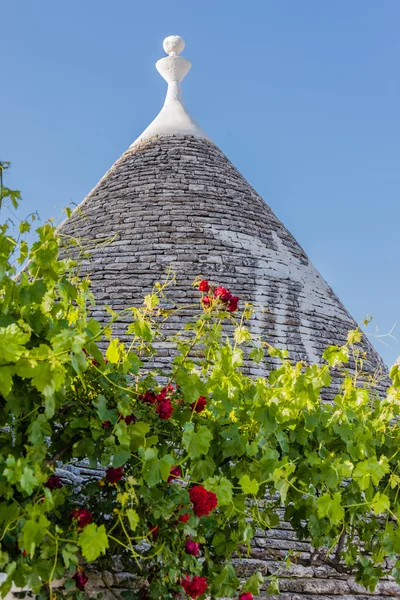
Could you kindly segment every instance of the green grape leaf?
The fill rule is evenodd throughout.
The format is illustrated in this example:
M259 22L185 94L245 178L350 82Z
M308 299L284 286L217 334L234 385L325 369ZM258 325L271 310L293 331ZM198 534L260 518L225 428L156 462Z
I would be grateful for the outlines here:
M340 365L348 362L349 352L347 347L343 346L344 347L332 346L328 346L324 352L323 357L331 367L336 367Z
M369 487L371 480L374 485L378 485L383 476L389 472L388 459L383 456L378 460L374 457L364 461L359 462L355 467L353 473L353 477L357 482L361 490L365 490Z
M250 479L249 475L245 475L240 478L239 483L242 488L243 492L247 495L249 494L253 495L257 494L259 489L259 485L257 481L253 479Z
M212 588L213 594L217 597L233 597L236 593L240 585L240 581L236 575L234 568L231 564L227 564L222 570L218 576L214 578Z
M34 488L38 486L38 482L35 475L33 470L29 467L25 466L22 474L20 479L20 483L21 487L28 495L32 494Z
M333 524L337 525L343 520L345 513L344 509L341 504L341 492L336 492L332 497L328 492L319 497L316 502L317 506L318 516L321 518L327 517Z
M192 463L191 470L192 476L195 481L202 481L210 477L215 473L216 467L215 462L211 459L206 459L202 460L197 460Z
M13 375L14 371L13 367L9 366L2 366L0 369L0 392L3 397L6 398L10 392L12 388L13 382Z
M249 358L254 361L254 362L259 363L263 360L264 356L264 352L262 348L254 347L249 354Z
M252 339L251 333L250 332L247 328L243 326L240 326L235 329L234 333L234 337L236 344L240 345L241 344Z
M207 454L213 436L209 429L205 426L199 426L196 432L194 429L194 424L190 422L185 424L182 440L183 445L192 459L197 458L203 455Z
M244 583L242 587L242 592L248 592L254 595L260 595L260 587L264 582L264 578L261 573L258 571L249 578Z
M78 537L78 543L82 550L82 554L89 562L96 560L100 555L104 554L109 547L108 539L104 525L97 526L95 523L91 523L83 528Z
M119 338L115 338L111 340L106 352L106 357L109 362L115 364L119 362L123 358L124 354L124 344L119 342Z
M379 492L377 492L374 497L371 505L373 510L376 515L383 513L389 510L390 508L390 500L388 496Z
M218 505L225 505L230 503L232 499L233 495L233 486L231 482L225 477L214 477L208 479L204 482L204 486L207 490L215 493L217 497L218 501Z
M0 358L1 362L16 362L26 350L25 346L30 338L30 334L24 331L14 322L6 327L0 327Z
M126 510L126 515L129 521L130 527L132 531L135 531L140 522L140 519L138 513L133 509L131 508Z

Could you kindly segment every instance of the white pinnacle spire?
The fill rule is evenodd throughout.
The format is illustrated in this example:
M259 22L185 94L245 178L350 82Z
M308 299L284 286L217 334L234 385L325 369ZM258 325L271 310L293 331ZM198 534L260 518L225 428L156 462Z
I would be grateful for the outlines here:
M211 138L202 130L185 108L180 85L182 81L191 68L191 62L179 55L183 50L185 46L184 40L179 36L170 36L164 39L163 47L168 56L161 59L156 63L156 68L168 84L167 92L163 108L154 120L131 146L131 147L137 143L154 136L180 134L187 134L207 139Z

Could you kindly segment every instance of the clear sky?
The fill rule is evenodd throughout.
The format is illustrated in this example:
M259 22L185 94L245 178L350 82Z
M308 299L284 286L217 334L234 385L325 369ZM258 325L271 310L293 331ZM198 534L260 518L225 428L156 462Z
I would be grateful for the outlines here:
M147 0L71 0L67 2L16 0L0 0L1 44L0 115L0 159L12 161L13 168L6 182L23 190L23 212L38 210L42 218L59 217L62 208L71 202L79 203L105 172L156 115L164 100L165 84L152 65L163 56L162 41L166 35L179 34L187 40L184 54L194 65L184 84L184 97L189 110L287 226L357 321L373 314L372 334L387 334L397 322L393 333L400 341L400 117L400 0L338 0L331 2L316 0L200 0ZM389 365L400 355L400 342L389 338L371 339Z

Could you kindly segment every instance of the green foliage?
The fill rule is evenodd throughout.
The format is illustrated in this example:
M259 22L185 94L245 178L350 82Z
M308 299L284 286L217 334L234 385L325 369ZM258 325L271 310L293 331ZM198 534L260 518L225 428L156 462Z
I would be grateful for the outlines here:
M108 537L104 525L97 526L96 524L92 523L83 528L78 537L78 543L82 550L82 556L88 560L86 561L94 561L102 554L104 554L109 547Z
M157 285L141 306L118 315L111 310L107 325L90 318L89 309L93 302L88 281L76 277L78 263L59 256L62 240L50 222L37 228L37 238L30 248L21 237L13 238L6 223L0 226L0 441L0 568L8 575L0 590L5 595L13 584L30 587L42 600L53 593L52 581L64 578L65 586L56 593L80 600L84 597L70 578L95 560L99 569L112 572L116 563L145 582L151 598L174 598L185 574L206 576L212 595L233 597L241 590L258 595L261 586L278 595L278 573L264 579L257 573L241 585L231 563L232 554L248 548L256 526L265 529L275 526L280 508L300 538L310 538L315 548L326 549L327 561L334 551L357 580L373 590L387 561L400 553L399 458L400 373L397 366L391 371L392 383L385 397L379 399L361 371L360 331L350 332L345 346L326 349L323 366L292 363L286 351L272 348L264 338L254 339L246 323L251 311L247 307L239 319L216 300L209 309L199 304L198 315L170 340L178 353L166 372L146 368L144 362L157 354L157 343L165 339L159 323L175 313L162 309L167 284ZM86 459L91 466L115 469L99 480L88 480L79 492L54 478L56 464ZM195 484L217 498L217 507L203 516L196 515L188 493ZM278 366L265 377L252 378L241 368L246 355L261 368L270 355ZM331 385L331 371L343 368L342 384L331 402L322 401L321 392ZM127 323L124 343L112 335L113 323L122 318ZM187 537L200 544L201 560L184 552ZM3 187L1 200L17 203L20 195ZM71 516L84 507L91 514L85 522ZM198 413L195 409L200 396L206 397L207 407ZM400 564L396 563L391 573L400 583ZM29 223L22 222L18 236L29 232ZM25 270L16 275L17 264L25 264ZM233 325L234 340L227 339Z

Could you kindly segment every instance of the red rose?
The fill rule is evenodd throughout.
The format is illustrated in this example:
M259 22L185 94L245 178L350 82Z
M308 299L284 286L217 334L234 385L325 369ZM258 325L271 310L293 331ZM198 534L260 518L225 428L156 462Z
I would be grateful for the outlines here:
M244 592L239 595L239 600L253 600L253 595L249 592Z
M128 425L135 422L136 420L135 416L132 414L127 416L126 415L125 420L124 418L126 424Z
M204 306L205 307L206 307L210 306L211 302L211 300L209 296L207 295L202 298L202 302Z
M145 393L139 396L139 399L145 403L154 404L156 403L156 395L154 392L147 390Z
M221 286L220 286L216 288L214 292L214 296L215 298L219 298L223 303L226 303L230 301L232 296L230 292L225 288Z
M76 520L79 528L83 528L88 525L92 522L92 513L90 513L87 509L81 508L79 509L74 509L71 513L71 519Z
M208 586L206 578L195 575L191 581L189 575L185 575L185 578L181 581L181 585L185 591L190 597L194 599L203 594L206 590Z
M51 490L51 491L55 489L59 489L63 487L60 477L59 477L55 475L51 475L44 485L44 487L45 487Z
M194 486L189 492L190 499L193 505L194 512L197 517L206 516L213 510L217 507L217 499L216 495L212 492L207 491L203 486Z
M171 416L173 412L173 407L170 400L166 399L159 403L156 409L156 411L159 415L161 420L168 420Z
M200 281L198 289L203 292L207 292L211 289L210 288L209 284L207 280L203 280L201 281Z
M232 296L229 301L227 308L228 311L231 312L235 312L238 308L239 297L235 296Z
M194 542L194 541L189 538L189 539L186 540L185 549L186 553L192 555L196 557L199 555L199 543Z
M205 397L204 396L200 396L197 401L191 404L191 407L195 412L200 413L203 411L207 404L207 401Z
M201 511L201 507L206 506L207 500L207 495L208 493L203 486L195 486L190 489L189 493L190 499L194 507L194 511L197 517L207 513Z
M88 580L88 577L84 571L80 571L80 572L75 573L72 578L75 580L75 583L78 590L83 591L84 591L86 585Z
M188 514L180 515L178 518L179 521L185 523L189 520L190 516L189 512Z
M114 468L110 467L106 470L106 474L105 477L108 482L112 484L113 484L119 481L123 478L124 472L122 467Z
M173 481L181 476L181 468L178 466L173 466L170 471L170 475L168 478L168 483L172 482Z

